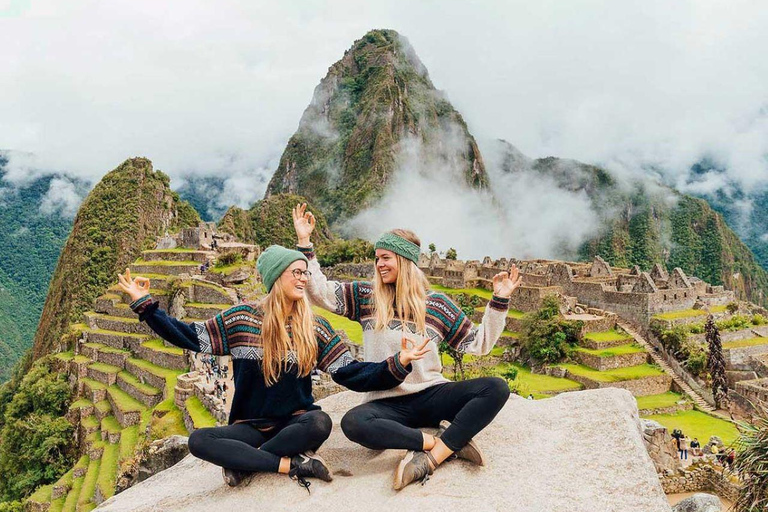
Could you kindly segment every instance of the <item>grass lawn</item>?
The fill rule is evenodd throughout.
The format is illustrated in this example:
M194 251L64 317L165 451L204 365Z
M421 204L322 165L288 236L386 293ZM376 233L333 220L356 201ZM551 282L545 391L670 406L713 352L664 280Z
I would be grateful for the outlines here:
M101 492L105 499L114 495L117 472L119 449L119 444L107 444L104 449L101 461L97 484Z
M669 391L661 394L636 397L636 400L638 404L638 409L656 409L674 406L680 401L685 400L685 397L681 394Z
M142 346L150 349L157 352L161 352L176 355L184 355L183 349L175 346L169 347L164 344L162 339L159 338L146 341L141 344Z
M50 484L39 487L29 498L29 500L40 503L48 502L51 500L52 494L53 484Z
M464 355L463 362L466 364L477 360L484 357L501 357L506 347L500 346L494 346L489 354L482 356L467 354ZM441 356L442 365L446 367L453 366L455 360L447 353L443 353Z
M101 429L103 433L119 432L122 428L115 417L111 415L104 418L101 423Z
M173 396L175 384L179 375L180 375L186 372L183 370L178 370L170 369L156 365L148 361L142 359L130 358L127 361L132 363L148 372L165 379L166 383L166 388L164 391L164 396L168 397Z
M123 370L116 366L111 365L104 363L99 362L95 362L91 364L90 363L89 367L97 371L110 374L115 374L119 373Z
M63 361L68 361L73 359L75 354L71 351L67 351L65 352L61 352L54 355L54 357Z
M568 391L576 391L584 388L581 384L569 379L555 377L542 374L533 374L528 367L515 363L501 363L489 369L493 375L502 376L512 367L516 368L518 372L516 379L510 383L512 384L516 383L518 394L525 396L532 394L535 399L547 398L558 393Z
M121 462L133 457L134 455L135 448L138 442L139 427L137 424L126 428L121 431L121 434L119 446L119 461Z
M90 429L91 428L98 427L99 423L95 416L91 415L81 419L81 424L85 427Z
M108 400L105 399L95 404L95 408L98 410L102 413L107 413L111 411L111 405Z
M204 406L196 396L192 396L186 400L185 404L195 428L211 427L216 426L216 420Z
M74 479L72 488L67 495L62 509L65 512L75 512L76 510L77 504L82 488L85 477L83 476Z
M83 408L83 407L92 406L93 404L91 400L84 398L80 398L74 402L70 405L70 409Z
M87 472L86 472L77 502L79 511L86 505L93 502L90 500L92 500L97 482L101 461L100 459L90 460Z
M115 385L107 387L107 392L117 406L122 412L141 411L145 410L144 405Z
M176 261L158 260L153 261L137 261L134 265L141 266L184 266L199 267L201 263L194 261ZM138 275L142 275L140 272Z
M599 357L610 357L629 354L645 352L645 349L640 345L632 343L630 344L599 350L594 350L581 347L576 348L576 351Z
M657 376L665 374L664 372L653 365L647 364L604 371L598 371L583 365L573 364L560 364L556 366L565 368L570 372L576 375L585 377L595 381L606 382L617 382Z
M684 434L692 438L698 438L702 445L709 441L710 436L715 435L719 436L723 441L727 445L737 439L739 434L737 428L732 423L696 410L690 410L688 411L681 411L672 415L665 414L647 416L647 419L655 420L667 428L670 432L674 429L678 428L682 430Z
M118 379L123 381L133 387L137 389L144 394L149 395L156 395L161 393L161 391L153 386L142 382L136 377L132 374L126 371L121 371L118 375Z
M93 379L86 377L80 377L80 381L91 390L95 390L106 389L106 386L102 383Z
M459 289L446 287L439 285L430 285L430 288L435 291L444 293L449 294L456 294L463 293L469 295L474 295L488 300L492 300L492 291L484 289L478 288L464 289L466 288Z
M177 434L185 436L189 434L184 423L183 415L180 409L174 403L173 398L169 398L157 405L154 411L164 411L163 415L159 417L153 416L151 420L150 435L151 440L159 439Z
M362 326L357 322L350 320L347 318L327 311L317 306L312 306L313 311L316 315L321 316L327 320L335 330L344 330L351 341L361 346L363 342L363 336Z
M129 317L115 316L99 313L95 313L91 312L90 314L91 316L107 320L119 322L123 323L138 324L139 322L138 317L133 318Z
M595 341L604 342L621 340L626 339L633 339L629 334L615 330L608 330L610 331L590 332L585 334L583 338L589 339Z
M675 311L653 315L653 318L656 318L664 320L674 320L684 318L688 318L708 315L708 311L703 309L687 309L685 310ZM712 306L708 308L710 313L718 313L726 311L727 307L726 305L720 305L716 306Z
M526 313L522 311L511 309L507 311L507 316L513 318L517 319L521 319L525 317ZM474 308L477 310L475 311L485 312L485 306Z
M722 343L722 349L730 349L762 345L768 345L768 338L762 337L755 337L757 338L752 338Z

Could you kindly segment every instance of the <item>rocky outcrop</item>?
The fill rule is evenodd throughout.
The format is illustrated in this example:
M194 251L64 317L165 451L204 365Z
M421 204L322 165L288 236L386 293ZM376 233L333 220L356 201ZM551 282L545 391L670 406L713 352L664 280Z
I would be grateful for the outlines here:
M669 433L667 428L655 421L651 420L642 419L641 423L643 430L643 438L645 442L647 450L656 468L657 473L662 474L675 474L682 466L676 447L675 440Z
M658 512L671 510L659 483L654 466L645 448L635 401L629 392L617 388L569 393L539 401L511 399L493 422L475 439L485 450L490 465L475 468L464 461L452 461L439 468L426 485L412 485L399 492L391 490L393 469L404 452L400 450L372 451L353 444L342 435L339 422L344 413L359 402L359 395L349 392L333 395L319 403L334 420L334 433L319 451L336 472L332 483L313 481L309 495L283 475L260 474L247 486L233 490L224 484L218 467L189 456L173 467L156 475L103 503L98 510L109 511L147 510L168 511L252 510L343 511L365 508L366 512L390 510L447 511L455 510L527 512L557 510L572 512L619 511L624 512Z
M673 512L721 512L722 508L722 503L718 497L710 494L702 493L698 493L684 500L683 500L673 508Z

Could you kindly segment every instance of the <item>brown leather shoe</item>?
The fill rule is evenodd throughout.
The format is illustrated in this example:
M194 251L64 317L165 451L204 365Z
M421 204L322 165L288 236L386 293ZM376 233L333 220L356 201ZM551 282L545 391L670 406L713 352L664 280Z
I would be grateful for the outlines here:
M452 457L461 458L479 466L485 466L487 461L482 452L472 438L460 451L456 451ZM450 422L444 420L440 422L439 430L435 436L438 439L446 429L450 426Z
M409 450L399 464L395 472L393 486L394 490L399 490L411 483L417 480L421 480L423 485L428 480L429 475L433 474L434 470L429 461L430 456L427 452L421 451L413 451Z

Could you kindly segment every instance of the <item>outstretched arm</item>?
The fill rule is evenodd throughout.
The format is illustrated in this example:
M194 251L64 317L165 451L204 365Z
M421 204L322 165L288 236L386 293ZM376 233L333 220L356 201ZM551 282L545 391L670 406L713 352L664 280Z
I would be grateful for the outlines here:
M426 347L428 340L418 347L407 347L404 340L402 350L381 362L361 362L354 359L342 341L324 318L317 317L316 335L319 347L318 360L318 369L329 373L336 382L354 391L362 392L391 389L401 384L412 370L411 362L422 358L430 349Z
M516 266L512 265L510 272L502 272L493 277L494 290L493 297L486 307L481 324L477 327L461 310L452 303L447 307L453 306L452 311L457 312L455 318L447 332L445 340L452 348L461 353L480 355L488 354L492 349L504 330L511 294L520 284L522 279ZM428 309L431 301L433 302L440 300L427 298ZM446 307L447 305L433 304L434 307Z
M150 280L142 277L131 278L129 269L126 269L125 274L118 274L119 285L132 299L130 306L133 311L139 315L139 320L147 323L152 330L162 338L176 346L197 352L204 352L219 355L225 355L229 354L226 336L218 333L223 333L224 325L221 313L204 322L185 323L169 315L159 307L159 303L149 293Z
M310 236L315 226L315 216L310 212L306 211L306 204L298 204L292 210L293 219L298 241L297 249L307 257L309 262L308 269L311 273L307 288L308 295L312 303L336 314L344 316L355 321L359 321L361 307L371 292L371 285L366 282L357 281L350 283L343 283L330 280L323 274L314 252L314 248L310 240Z

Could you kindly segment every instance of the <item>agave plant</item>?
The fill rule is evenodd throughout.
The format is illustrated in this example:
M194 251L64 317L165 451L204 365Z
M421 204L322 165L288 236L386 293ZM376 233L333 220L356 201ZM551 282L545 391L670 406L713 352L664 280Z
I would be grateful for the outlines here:
M760 412L752 418L753 424L743 422L739 423L740 436L736 444L737 451L733 467L738 473L743 483L743 487L735 506L736 512L765 512L768 508L768 408L762 404L755 406Z

